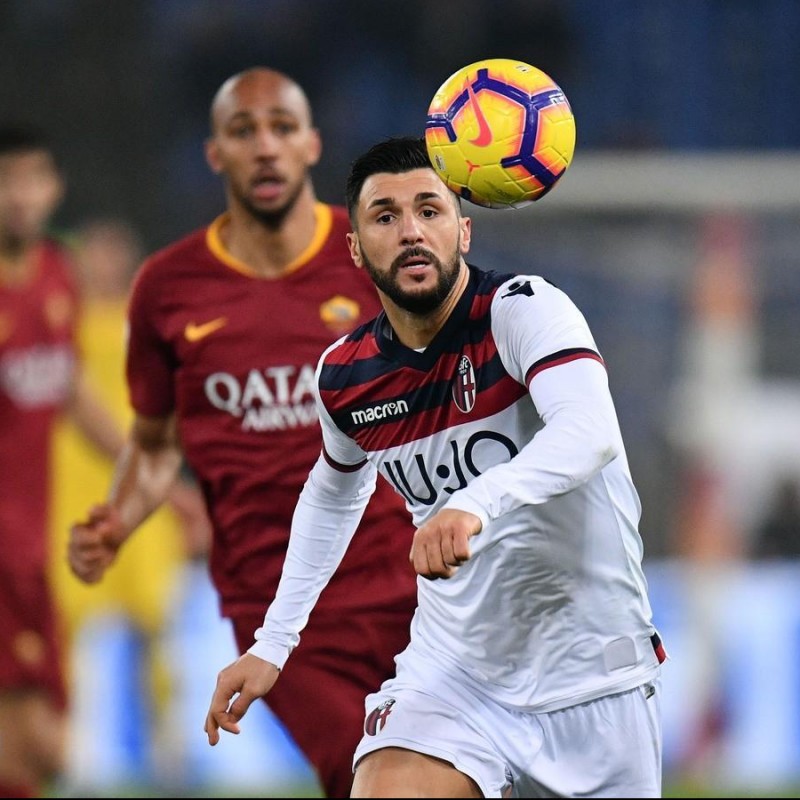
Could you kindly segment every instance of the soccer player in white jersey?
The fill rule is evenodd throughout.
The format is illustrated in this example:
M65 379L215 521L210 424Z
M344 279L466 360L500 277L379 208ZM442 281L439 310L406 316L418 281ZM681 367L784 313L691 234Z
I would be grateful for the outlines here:
M348 235L353 262L372 276L385 311L326 350L317 367L317 398L325 443L295 509L290 544L278 592L249 651L220 673L204 727L212 745L219 740L219 728L234 733L252 701L270 691L345 550L379 474L403 495L417 527L409 559L418 576L418 608L412 623L410 645L396 658L397 674L366 698L364 735L354 755L353 797L657 797L661 795L660 669L666 655L653 623L641 561L640 504L632 480L603 361L586 321L567 295L540 276L482 271L467 263L472 223L432 169L422 139L394 138L376 145L352 164L346 197L354 233Z

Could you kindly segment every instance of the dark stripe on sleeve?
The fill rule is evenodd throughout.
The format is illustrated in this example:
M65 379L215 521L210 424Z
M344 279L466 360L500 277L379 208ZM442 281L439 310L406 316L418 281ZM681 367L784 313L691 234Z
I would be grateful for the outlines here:
M554 353L539 360L530 367L526 374L526 384L530 385L531 380L538 374L546 369L580 359L587 358L595 360L605 366L603 359L597 352L588 348L570 348Z
M332 468L340 472L349 473L355 472L361 469L368 461L365 459L358 463L353 465L345 465L338 462L329 455L324 447L322 449L322 453L325 460Z

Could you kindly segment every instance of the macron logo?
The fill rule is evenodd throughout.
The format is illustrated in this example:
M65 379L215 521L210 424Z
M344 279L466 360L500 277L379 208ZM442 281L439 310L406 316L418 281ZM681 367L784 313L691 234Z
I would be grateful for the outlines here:
M367 408L351 412L352 421L354 425L361 425L371 423L377 420L381 420L406 414L409 410L406 400L399 400L371 406Z

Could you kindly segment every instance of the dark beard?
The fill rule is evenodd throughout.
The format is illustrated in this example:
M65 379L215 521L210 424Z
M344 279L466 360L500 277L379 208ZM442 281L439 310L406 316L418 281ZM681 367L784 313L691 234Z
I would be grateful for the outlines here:
M361 255L365 269L378 289L386 295L399 307L415 315L423 316L436 310L450 294L458 278L460 261L459 247L445 266L431 251L421 247L412 247L400 254L393 262L388 273L378 270L368 258L362 248ZM409 292L400 288L397 281L397 276L402 268L401 264L410 258L415 256L422 257L430 261L438 274L437 285L429 291Z

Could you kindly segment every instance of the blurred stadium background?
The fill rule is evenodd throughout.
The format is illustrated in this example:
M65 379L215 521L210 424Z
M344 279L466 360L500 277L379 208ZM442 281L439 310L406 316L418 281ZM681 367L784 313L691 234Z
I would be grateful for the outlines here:
M483 57L514 57L544 69L563 87L577 118L576 158L558 188L541 203L519 211L473 210L478 240L471 261L487 267L525 266L564 287L585 311L607 362L633 471L643 502L642 530L656 619L671 656L664 670L665 793L669 796L797 796L800 783L800 145L800 3L794 0L446 0L379 4L358 0L1 0L0 10L0 105L3 119L38 123L53 135L70 187L57 224L67 233L98 217L125 221L149 251L209 221L221 209L222 190L202 158L209 100L222 80L240 68L263 63L293 75L307 88L326 147L315 178L321 198L339 203L349 161L379 137L422 131L428 101L448 74ZM262 796L316 792L313 776L291 743L262 707L248 717L243 735L209 749L201 727L217 670L234 657L229 632L220 622L202 561L187 561L175 575L172 613L158 634L167 684L142 683L143 638L113 606L85 621L73 653L77 704L71 781L94 796L118 796L125 791Z

